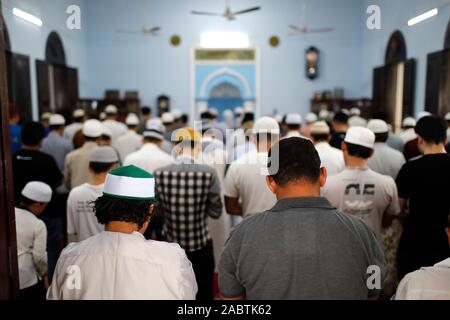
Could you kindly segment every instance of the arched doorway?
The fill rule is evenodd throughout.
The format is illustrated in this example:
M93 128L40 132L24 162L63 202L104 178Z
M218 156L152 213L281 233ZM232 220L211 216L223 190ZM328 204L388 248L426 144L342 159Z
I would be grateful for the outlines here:
M63 43L60 37L57 33L53 31L49 35L47 39L45 55L46 57L46 62L51 64L62 65L66 65L66 57L64 48Z
M450 49L450 20L447 27L447 29L445 37L444 45L444 49Z
M391 64L401 62L407 60L407 49L405 39L402 33L397 30L391 36L388 43L386 51L385 60L385 64Z
M239 87L227 81L223 81L225 82L220 83L213 87L210 93L208 100L208 106L211 107L217 108L221 115L224 110L228 109L232 110L236 107L243 106L244 102L241 91Z

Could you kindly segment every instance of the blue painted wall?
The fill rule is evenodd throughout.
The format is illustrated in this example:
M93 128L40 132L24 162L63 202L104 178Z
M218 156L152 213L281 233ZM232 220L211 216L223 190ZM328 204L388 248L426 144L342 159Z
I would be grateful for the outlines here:
M335 27L334 33L290 36L289 24L301 24L302 0L232 0L233 8L240 9L259 4L263 9L259 12L238 17L236 21L230 22L214 17L200 17L189 14L190 10L223 11L225 1L219 0L3 0L3 12L10 34L13 51L32 56L31 64L34 116L37 116L37 103L35 68L34 59L44 59L46 39L51 30L57 30L63 40L69 65L79 68L81 97L102 97L105 89L113 88L139 90L144 104L154 105L157 95L164 93L172 97L173 107L188 111L191 103L191 57L192 49L199 46L201 32L209 31L240 31L249 34L252 47L259 47L261 60L261 101L262 113L270 113L275 109L283 113L297 110L306 113L309 109L309 100L315 91L344 87L347 98L370 97L372 85L372 68L383 64L386 45L391 33L398 28L404 33L408 48L408 56L418 59L416 102L416 112L423 110L427 54L442 49L446 27L450 17L450 7L443 8L437 17L411 28L406 25L408 19L435 6L449 2L444 0L308 0L308 24L312 27ZM312 44L321 51L320 78L312 82L304 77L304 52ZM81 31L66 30L66 7L71 4L79 4L82 9L83 26ZM380 4L382 11L382 30L370 31L366 28L366 7L371 4ZM139 29L146 23L150 26L159 25L163 27L160 37L146 37L138 35L122 35L114 33L116 28ZM45 24L41 29L13 17L11 10L14 5L41 17ZM176 48L169 45L169 37L174 34L182 36L182 44ZM268 39L272 34L281 37L281 45L274 49L269 46Z
M387 44L392 33L396 30L400 30L403 34L406 41L408 58L413 58L417 59L417 70L415 104L415 112L417 113L424 110L426 79L427 55L430 53L443 50L446 29L450 19L450 1L446 0L365 0L365 8L372 3L381 6L382 16L382 29L370 31L366 28L363 35L362 58L362 78L363 90L361 94L371 96L372 88L372 74L373 68L384 64L384 60ZM449 4L441 9L438 15L430 19L412 27L407 26L408 20L435 7L439 7L445 4Z
M93 25L88 32L90 96L102 97L106 88L139 89L143 103L155 104L156 95L164 93L172 97L172 105L187 112L191 102L191 50L199 45L201 33L207 31L241 31L249 35L252 46L259 47L261 60L261 99L262 113L270 113L275 109L284 112L296 110L306 113L309 109L309 101L314 91L344 87L348 97L361 97L360 78L362 31L361 2L357 0L319 0L309 1L308 18L311 27L333 27L337 30L332 33L301 36L290 36L289 24L300 24L302 1L294 0L248 0L232 1L232 8L242 9L261 4L262 10L256 13L240 16L236 21L228 22L221 18L194 16L190 14L191 9L222 12L225 0L163 0L92 0L87 3L89 24ZM313 82L304 77L304 52L311 44L321 49L321 77ZM161 37L150 37L115 34L115 28L141 28L144 23L163 26ZM182 38L182 45L176 48L169 45L169 37L178 33ZM275 49L269 47L268 40L271 35L281 36L281 45Z
M88 81L87 58L87 40L86 35L87 29L87 21L82 13L82 30L70 30L66 28L66 20L68 16L65 11L69 5L76 4L80 6L83 10L85 7L85 0L3 0L3 13L10 37L12 51L30 56L31 77L33 112L33 118L38 120L37 91L35 59L45 60L45 47L47 38L51 31L56 31L62 39L66 55L66 61L69 66L77 67L79 70L80 96L85 96L89 91L90 82ZM43 21L43 27L38 27L14 16L11 11L15 6L38 17Z

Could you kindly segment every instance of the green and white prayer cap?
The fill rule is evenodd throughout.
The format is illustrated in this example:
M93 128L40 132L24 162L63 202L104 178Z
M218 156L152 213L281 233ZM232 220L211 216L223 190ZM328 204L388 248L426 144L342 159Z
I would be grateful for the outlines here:
M104 187L103 195L115 198L134 200L154 200L155 196L155 180L153 175L144 170L132 165L121 167L111 171L107 176Z

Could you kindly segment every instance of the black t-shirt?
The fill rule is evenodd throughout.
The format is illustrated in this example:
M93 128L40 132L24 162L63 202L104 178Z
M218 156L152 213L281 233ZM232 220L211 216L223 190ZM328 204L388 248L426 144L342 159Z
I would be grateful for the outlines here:
M448 224L448 217L450 213L450 156L447 154L436 154L432 155L426 155L418 159L406 163L402 168L399 173L396 181L400 198L409 199L409 214L406 219L404 225L404 231L412 236L421 237L425 235L430 238L440 237L444 234Z
M20 193L26 184L31 181L40 181L46 183L54 190L62 183L63 176L58 167L56 162L52 156L39 151L29 150L21 150L13 156L13 171L14 187L16 203L20 197Z
M345 132L334 132L331 137L329 144L333 147L338 149L342 149L342 142L344 141L346 134Z

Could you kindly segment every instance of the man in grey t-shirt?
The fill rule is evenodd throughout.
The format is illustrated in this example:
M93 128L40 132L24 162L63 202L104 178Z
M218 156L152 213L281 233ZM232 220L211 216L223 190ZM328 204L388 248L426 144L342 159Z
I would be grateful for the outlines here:
M225 299L255 299L260 300L275 299L365 299L377 297L385 276L385 263L383 253L373 232L361 220L339 212L325 199L320 197L320 189L326 182L326 168L320 168L320 158L312 143L307 140L295 137L283 140L273 146L269 154L269 175L266 179L269 188L277 196L278 202L272 209L246 219L234 229L226 243L219 265L219 284L221 296ZM272 168L279 168L275 173ZM278 166L273 164L278 160Z

